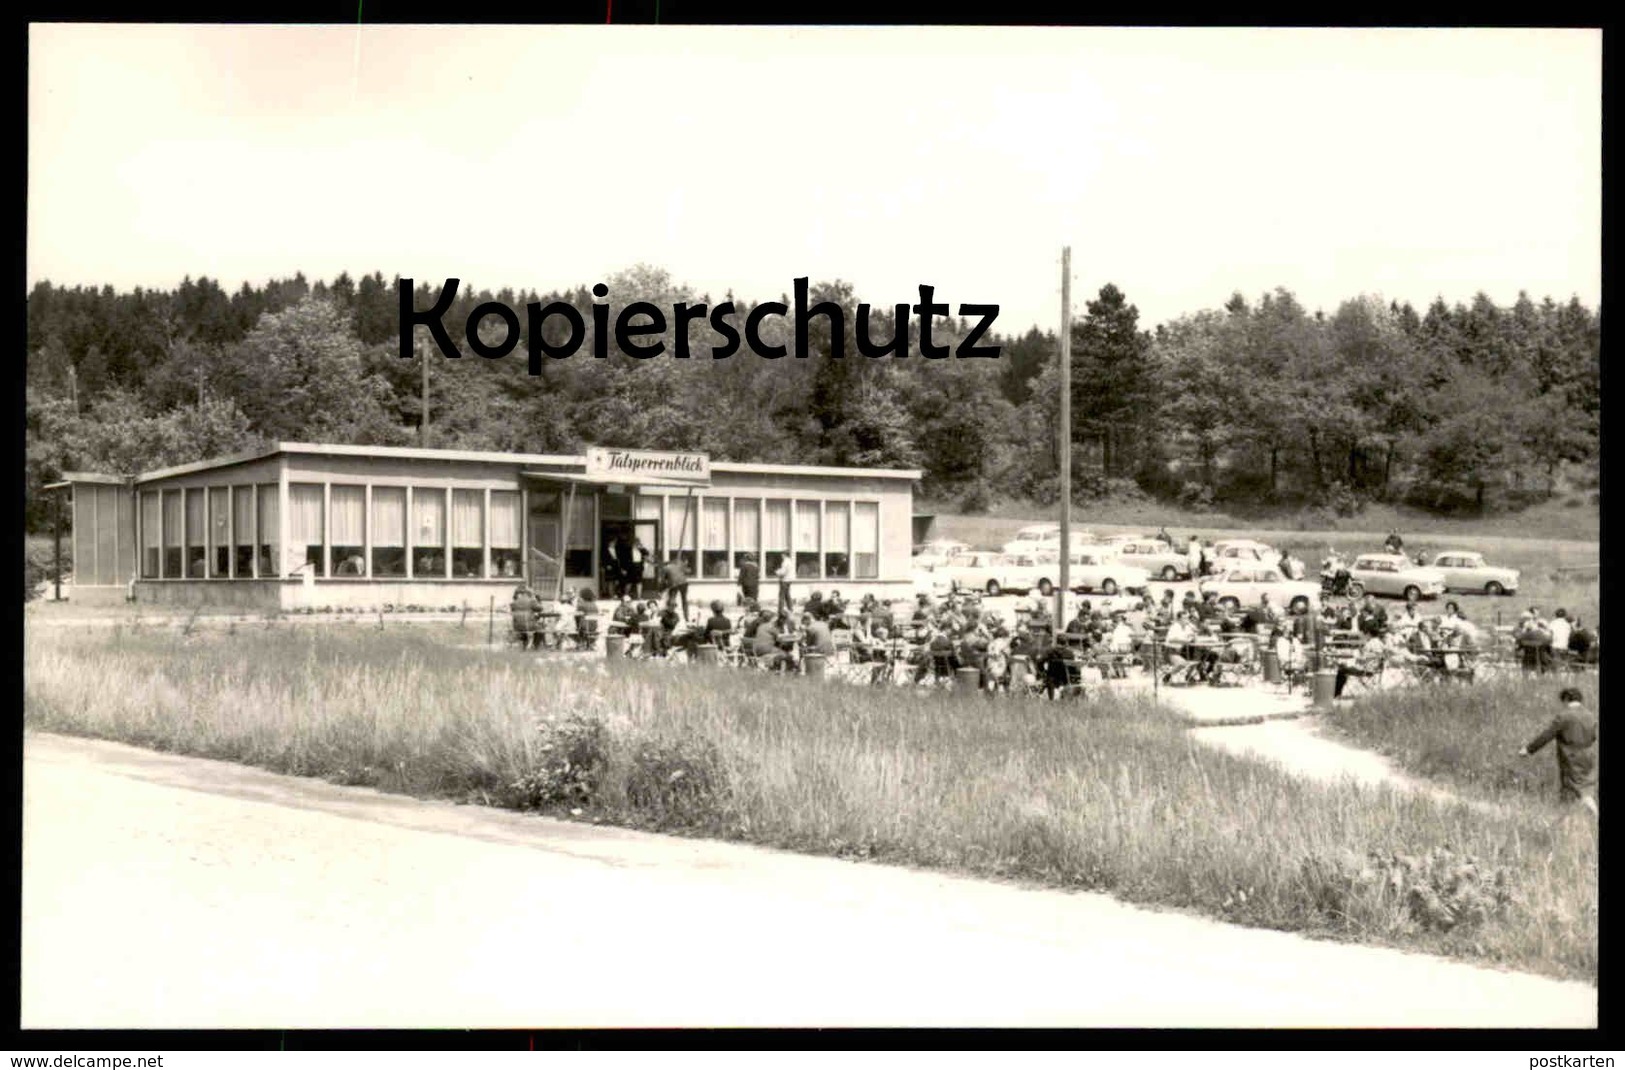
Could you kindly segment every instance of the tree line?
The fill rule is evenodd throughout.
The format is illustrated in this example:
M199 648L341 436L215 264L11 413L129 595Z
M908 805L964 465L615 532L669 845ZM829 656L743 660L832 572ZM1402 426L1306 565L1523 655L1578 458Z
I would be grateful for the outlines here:
M576 452L586 445L704 450L719 460L921 468L923 496L973 511L1001 498L1052 504L1058 491L1058 335L1041 330L977 341L1002 347L1002 359L923 359L917 322L896 323L889 305L871 311L871 337L906 337L904 359L856 356L857 294L841 280L810 286L810 302L840 306L845 359L830 360L832 316L808 316L811 359L708 358L721 343L705 320L688 323L690 360L597 359L551 362L533 377L522 362L444 358L419 328L414 360L400 359L397 283L377 273L311 283L300 275L226 293L215 279L187 279L170 291L36 285L28 297L26 448L29 529L49 524L39 488L68 469L128 472L254 449L279 440L553 453ZM1348 513L1367 500L1399 501L1441 512L1514 508L1551 494L1566 466L1596 467L1600 426L1600 315L1575 299L1497 305L1483 294L1453 306L1438 298L1426 311L1361 295L1312 314L1285 288L1144 328L1126 294L1106 284L1072 324L1073 484L1080 502L1147 496L1196 508L1219 504L1238 512L1317 506ZM456 331L479 303L568 302L591 328L593 294L588 285L548 294L462 287L444 322ZM607 280L614 304L713 301L642 264ZM977 325L949 317L933 326L933 341L956 349ZM768 343L795 343L794 316L763 321ZM423 360L428 362L430 409L426 442L421 431ZM507 328L493 315L479 327L488 342L500 341ZM432 308L439 290L419 283L415 307ZM726 294L743 316L758 305ZM567 330L555 316L542 329Z

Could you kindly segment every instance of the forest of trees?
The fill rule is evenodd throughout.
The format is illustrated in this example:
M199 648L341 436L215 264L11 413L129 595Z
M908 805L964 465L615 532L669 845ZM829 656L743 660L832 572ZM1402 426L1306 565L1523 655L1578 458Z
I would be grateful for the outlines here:
M310 283L302 275L228 293L211 279L185 280L172 292L36 286L28 298L26 465L29 530L49 524L39 488L65 470L129 472L252 449L279 440L537 452L578 452L585 444L706 450L719 460L922 468L922 495L973 511L1001 498L1050 504L1058 493L1058 339L1053 331L981 340L1004 346L1001 360L921 357L917 321L907 325L906 358L857 355L857 293L840 281L811 286L810 302L831 301L844 309L845 359L828 359L832 318L810 316L811 357L766 360L747 350L713 361L708 323L690 324L691 360L674 359L669 327L663 357L593 359L590 337L575 356L527 375L524 343L505 360L442 358L420 327L414 349L431 363L428 442L420 436L422 360L401 360L396 282L379 274ZM1331 313L1309 312L1285 289L1182 316L1148 330L1127 295L1107 284L1074 322L1072 345L1074 483L1079 501L1140 496L1242 512L1315 506L1347 513L1374 499L1448 512L1515 508L1550 494L1566 465L1596 466L1600 425L1600 316L1577 300L1435 302L1426 310L1354 296ZM712 300L641 264L607 281L614 311L638 299L661 306ZM476 304L569 301L592 327L588 283L564 294L462 289L445 321L454 338ZM868 337L889 340L898 328L887 305L872 313ZM934 340L956 345L974 324L945 318L933 330ZM795 325L777 317L764 321L768 343L793 343ZM439 288L420 282L415 307L431 308ZM730 295L738 324L755 304ZM481 329L500 339L502 323L489 316Z

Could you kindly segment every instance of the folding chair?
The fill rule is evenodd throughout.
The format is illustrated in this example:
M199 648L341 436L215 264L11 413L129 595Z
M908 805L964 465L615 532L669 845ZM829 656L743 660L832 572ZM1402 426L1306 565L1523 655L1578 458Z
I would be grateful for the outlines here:
M719 664L737 668L741 663L740 650L736 644L738 637L736 632L731 631L710 630L707 634L707 639L716 649Z
M1345 686L1342 694L1347 695L1349 686L1353 685L1356 689L1373 692L1381 689L1388 660L1387 654L1383 653L1371 661L1363 663L1359 660L1341 667L1345 675Z
M1051 664L1060 670L1058 675L1050 681L1047 690L1054 699L1079 698L1087 697L1084 679L1084 664L1074 660L1059 660Z

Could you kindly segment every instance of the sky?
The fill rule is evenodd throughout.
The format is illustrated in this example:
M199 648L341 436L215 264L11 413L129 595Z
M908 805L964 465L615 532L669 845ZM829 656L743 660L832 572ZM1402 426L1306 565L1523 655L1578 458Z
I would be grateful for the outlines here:
M205 274L229 290L302 271L310 279L369 274L543 291L598 282L642 262L703 293L767 299L792 291L794 278L843 279L872 304L916 303L920 284L934 285L938 302L1000 304L997 331L1060 324L1062 246L1071 246L1073 309L1112 282L1139 308L1144 326L1285 286L1313 310L1365 293L1413 303L1550 297L1601 302L1601 32L1584 30L1123 30L1050 28L324 27L35 24L30 28L27 282L165 288Z

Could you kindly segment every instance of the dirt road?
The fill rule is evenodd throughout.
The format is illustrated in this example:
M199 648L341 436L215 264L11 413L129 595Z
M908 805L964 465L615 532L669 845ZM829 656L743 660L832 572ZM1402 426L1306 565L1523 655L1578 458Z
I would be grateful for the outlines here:
M423 802L109 744L33 734L26 741L22 1022L28 1028L126 1027L909 1026L1595 1026L1596 989L1395 952L1319 942L1127 907L1102 896L1066 894L559 822L484 809Z

